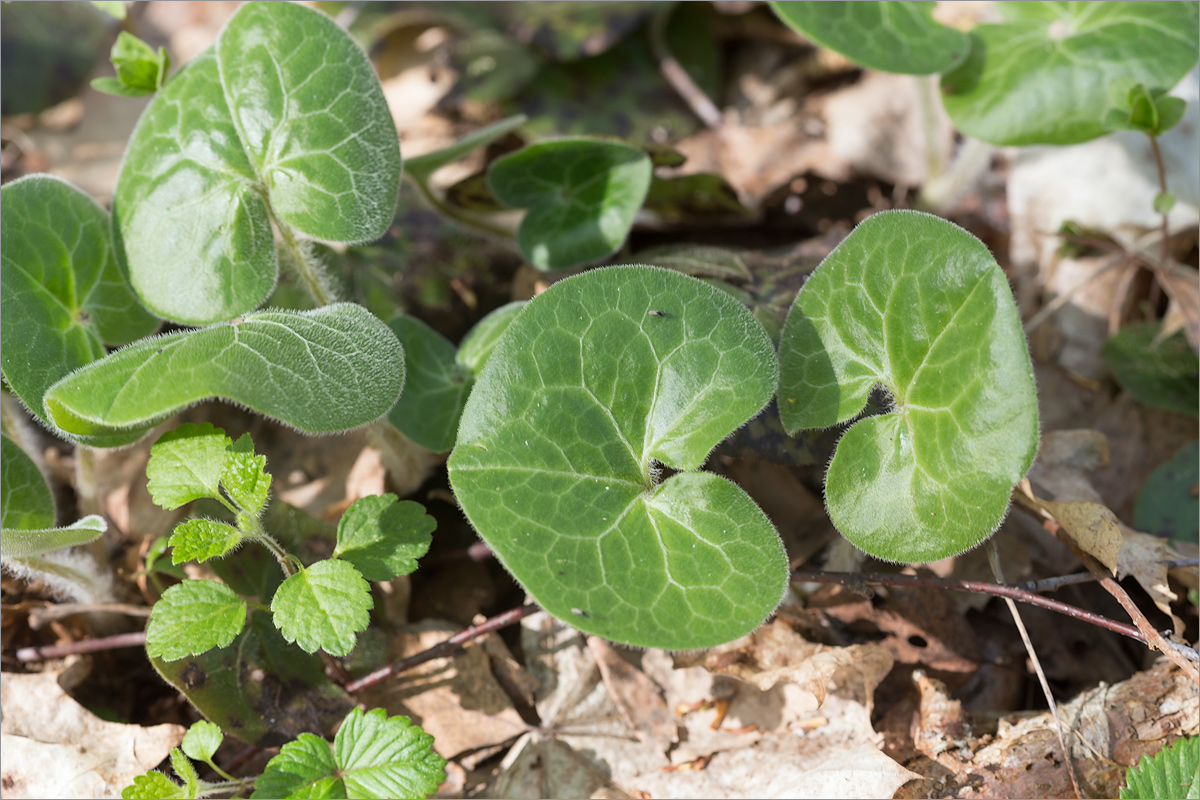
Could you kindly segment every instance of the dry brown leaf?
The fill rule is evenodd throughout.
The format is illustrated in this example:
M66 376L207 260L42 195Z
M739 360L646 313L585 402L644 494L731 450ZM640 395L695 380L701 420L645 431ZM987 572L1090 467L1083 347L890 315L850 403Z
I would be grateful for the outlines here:
M185 731L180 725L166 724L151 727L107 722L93 715L65 692L62 683L80 679L76 668L32 674L0 673L0 705L3 709L0 733L3 755L2 780L4 798L39 797L77 798L115 797L139 775L158 765L181 740Z
M646 674L626 661L604 640L590 635L587 640L588 647L596 661L603 681L625 720L638 738L647 744L660 750L665 754L678 739L678 729L673 715L663 698L662 691Z
M1156 270L1155 276L1170 300L1169 311L1173 309L1175 324L1183 329L1193 350L1200 352L1200 284L1196 270L1174 262L1165 269ZM1164 321L1164 335L1167 327Z
M1035 502L1058 522L1062 530L1079 549L1093 556L1115 575L1118 569L1118 556L1124 542L1120 522L1109 508L1100 504L1088 502L1050 502L1034 497Z
M1166 561L1180 557L1167 544L1165 540L1121 526L1124 542L1118 555L1117 578L1123 578L1132 575L1148 594L1159 609L1172 618L1175 632L1181 635L1184 625L1183 620L1172 612L1170 603L1179 598L1169 587Z
M556 739L532 733L521 738L513 747L500 766L498 776L484 796L494 798L630 798L631 796L612 783L610 770Z

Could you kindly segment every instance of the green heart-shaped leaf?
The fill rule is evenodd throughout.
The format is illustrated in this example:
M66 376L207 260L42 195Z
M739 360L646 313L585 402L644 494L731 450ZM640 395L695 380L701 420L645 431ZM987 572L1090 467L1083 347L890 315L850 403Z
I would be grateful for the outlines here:
M45 175L34 175L8 183L0 191L0 216L4 242L0 275L0 335L6 344L0 352L4 380L27 408L46 426L57 432L44 410L43 398L49 387L69 373L105 356L104 344L123 344L153 332L160 323L140 306L120 274L113 255L109 215L88 196L62 180ZM68 437L90 446L104 447L128 444L135 438L127 435Z
M821 263L797 297L781 334L779 407L787 431L846 423L863 409L873 386L882 385L896 403L892 412L855 422L841 438L825 479L829 516L845 537L874 557L897 562L926 562L960 553L990 537L1007 511L1011 489L1030 466L1038 444L1038 419L1035 386L1023 332L1006 278L982 242L952 223L918 212L898 211L877 213L862 223Z
M457 350L451 342L415 317L400 315L388 323L404 347L406 363L406 385L400 399L389 414L390 422L414 442L434 452L448 451L453 445L463 406L477 376L491 351L508 325L526 303L516 302L503 306L484 317L466 336Z
M642 149L614 141L583 138L571 138L537 143L495 161L488 170L488 183L493 194L506 205L529 210L518 229L518 244L523 255L533 266L543 270L563 269L600 260L614 253L623 243L648 192L652 174L651 159Z
M56 383L46 395L46 406L53 421L70 433L89 435L136 431L138 436L187 406L211 398L227 399L308 433L329 433L358 427L385 415L399 396L404 380L403 349L387 327L359 305L335 304L309 312L266 311L248 315L243 321L143 340L118 351Z
M544 609L582 630L627 644L675 649L707 647L734 639L756 627L777 605L787 580L787 562L773 525L741 489L716 475L697 472L714 446L766 406L772 394L777 370L773 347L761 325L734 298L692 277L640 265L596 270L554 284L517 316L491 355L467 403L449 465L452 486L468 518L504 564ZM681 472L658 483L659 463Z
M275 285L278 266L270 216L306 236L329 241L362 242L379 237L391 222L397 198L401 166L397 134L378 81L365 55L347 34L323 13L292 3L245 4L229 21L214 47L194 59L157 93L131 137L116 189L114 210L120 257L135 290L146 305L169 320L198 325L227 320L258 307Z
M868 68L887 72L922 75L944 72L952 68L961 60L967 49L966 36L959 31L936 22L932 15L937 3L911 0L861 3L825 2L790 2L775 0L768 4L780 19L795 30L819 45L831 49Z
M980 25L971 30L968 57L958 68L942 77L943 101L951 120L966 134L1000 145L1072 144L1105 135L1103 120L1109 104L1109 84L1121 77L1154 88L1172 88L1197 62L1198 44L1195 32L1200 21L1196 2L1041 2L997 4L1008 19L1003 23Z
M16 442L5 434L0 434L0 529L35 529L52 527L55 522L55 506L49 485L37 465Z

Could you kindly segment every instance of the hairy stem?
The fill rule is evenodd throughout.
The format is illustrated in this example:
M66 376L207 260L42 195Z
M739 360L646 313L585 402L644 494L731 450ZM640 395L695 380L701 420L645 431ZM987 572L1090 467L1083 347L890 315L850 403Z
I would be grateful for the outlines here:
M510 241L514 238L512 232L500 226L492 224L443 201L429 186L424 179L411 178L411 180L427 203L444 216L466 227Z
M277 218L268 202L267 207L276 229L279 233L288 262L299 278L301 283L319 307L337 302L336 292L322 265L313 255L310 248L298 239L293 230Z

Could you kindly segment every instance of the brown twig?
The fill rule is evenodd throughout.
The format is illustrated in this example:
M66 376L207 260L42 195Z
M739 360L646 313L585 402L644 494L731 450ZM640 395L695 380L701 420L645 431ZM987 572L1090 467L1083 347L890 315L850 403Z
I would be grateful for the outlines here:
M467 642L482 635L508 626L539 611L540 607L533 603L509 610L489 619L478 625L472 626L456 634L445 641L412 656L393 663L345 685L345 690L350 693L355 693L390 677L411 669L434 659L451 655Z
M41 647L29 647L18 649L15 656L19 662L27 662L64 657L69 655L105 651L119 648L141 646L145 644L146 636L144 632L133 632L95 639L84 640L67 644Z
M1077 573L1034 581L1027 581L1012 585L1030 592L1038 593L1056 590L1064 586L1085 583L1096 582L1098 577L1087 571L1086 573ZM1162 562L1167 569L1173 569L1200 565L1200 559L1180 559Z
M1200 681L1200 669L1179 651L1177 644L1166 639L1149 621L1121 586L1106 572L1105 567L1090 554L1076 549L1076 553L1084 564L1097 579L1100 584L1126 611L1144 637L1147 645L1159 650L1194 681Z
M50 622L67 617L85 613L114 613L139 617L149 617L152 609L148 606L118 603L59 603L31 609L29 613L28 621L30 629L37 630Z
M1037 595L1017 586L966 580L938 578L933 576L892 574L815 572L796 570L791 573L791 581L835 584L851 586L866 584L901 586L922 586L1008 597L1020 602L1045 608L1113 631L1148 645L1145 635L1137 628L1059 601ZM1195 648L1172 642L1167 642L1177 652L1189 660L1200 661L1200 655Z

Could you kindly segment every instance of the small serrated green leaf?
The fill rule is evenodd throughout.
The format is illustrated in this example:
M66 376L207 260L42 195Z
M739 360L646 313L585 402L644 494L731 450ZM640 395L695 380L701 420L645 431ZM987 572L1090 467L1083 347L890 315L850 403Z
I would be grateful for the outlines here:
M12 439L5 434L0 434L0 529L40 529L53 527L55 520L55 509L52 493L43 474L31 457Z
M210 580L188 580L167 589L153 607L146 633L146 648L150 656L170 661L201 653L213 648L228 645L244 627L247 613L246 603L225 585Z
M103 535L107 530L107 521L98 515L90 515L68 526L56 528L34 529L3 529L0 533L0 551L7 558L31 558L58 550L91 542Z
M328 742L312 733L302 733L297 739L284 745L278 754L269 761L262 775L257 778L252 798L349 798L344 782L338 775L339 768Z
M262 511L269 496L272 478L266 471L266 456L255 455L249 434L245 434L236 441L226 455L226 463L221 475L221 483L232 500L247 513L257 517Z
M557 270L597 261L615 253L626 238L648 192L652 174L652 162L644 150L620 142L580 137L539 142L495 161L488 169L488 184L495 196L508 206L529 209L519 227L517 239L522 254L536 269Z
M200 720L190 726L181 743L182 750L191 758L203 762L209 762L218 750L223 741L223 734L219 726L206 720Z
M231 441L224 431L209 423L196 424L185 423L163 434L151 448L151 454L146 466L149 493L156 504L168 511L200 498L219 498L221 478Z
M285 745L256 782L253 798L286 797L359 797L424 798L434 793L445 778L445 760L432 749L433 738L404 716L388 717L385 711L378 708L366 713L356 707L347 715L336 735L332 753L326 741L306 733L295 742Z
M196 798L199 786L199 777L194 766L185 754L178 748L172 748L170 752L170 759L175 775L184 782L184 798Z
M935 2L903 1L886 1L865 3L807 2L788 2L774 0L768 4L784 23L819 45L831 49L868 68L893 73L924 75L946 72L961 61L967 49L966 37L959 31L939 23L933 17Z
M1196 798L1200 792L1200 738L1186 737L1165 748L1154 756L1145 755L1137 766L1127 770L1126 777L1127 785L1120 790L1120 798L1142 800L1172 799L1185 800Z
M845 537L872 556L894 562L927 562L954 555L982 542L994 532L1008 510L1012 486L1027 472L1038 447L1038 413L1033 374L1021 325L1007 280L984 244L955 224L917 211L885 211L867 218L822 262L798 294L781 334L779 408L786 431L828 427L849 421L862 411L874 386L883 385L895 400L892 412L859 420L841 437L826 476L826 500L830 518Z
M160 771L152 770L144 774L135 777L132 785L126 787L122 790L121 797L125 800L182 800L187 797L185 788L176 783Z
M219 558L236 548L244 537L239 530L227 524L209 519L193 518L185 521L176 526L170 540L172 550L172 562L177 565L192 560L203 562L211 558Z
M146 339L124 348L68 376L50 388L44 401L52 419L67 431L83 434L134 431L140 434L191 404L210 398L224 398L311 434L337 432L362 426L383 416L396 402L404 383L403 347L386 325L361 306L338 302L309 312L267 311L250 314L240 321Z
M418 503L411 501L398 502L394 494L361 497L355 501L342 516L339 524L334 557L343 559L354 565L367 580L382 581L416 571L418 559L428 551L436 521L425 513L425 508Z
M370 586L357 569L349 563L336 560L323 560L301 570L284 581L276 591L271 603L274 622L286 640L296 643L308 653L322 648L334 656L345 656L353 649L357 632L365 630L369 623L369 611L372 605Z

